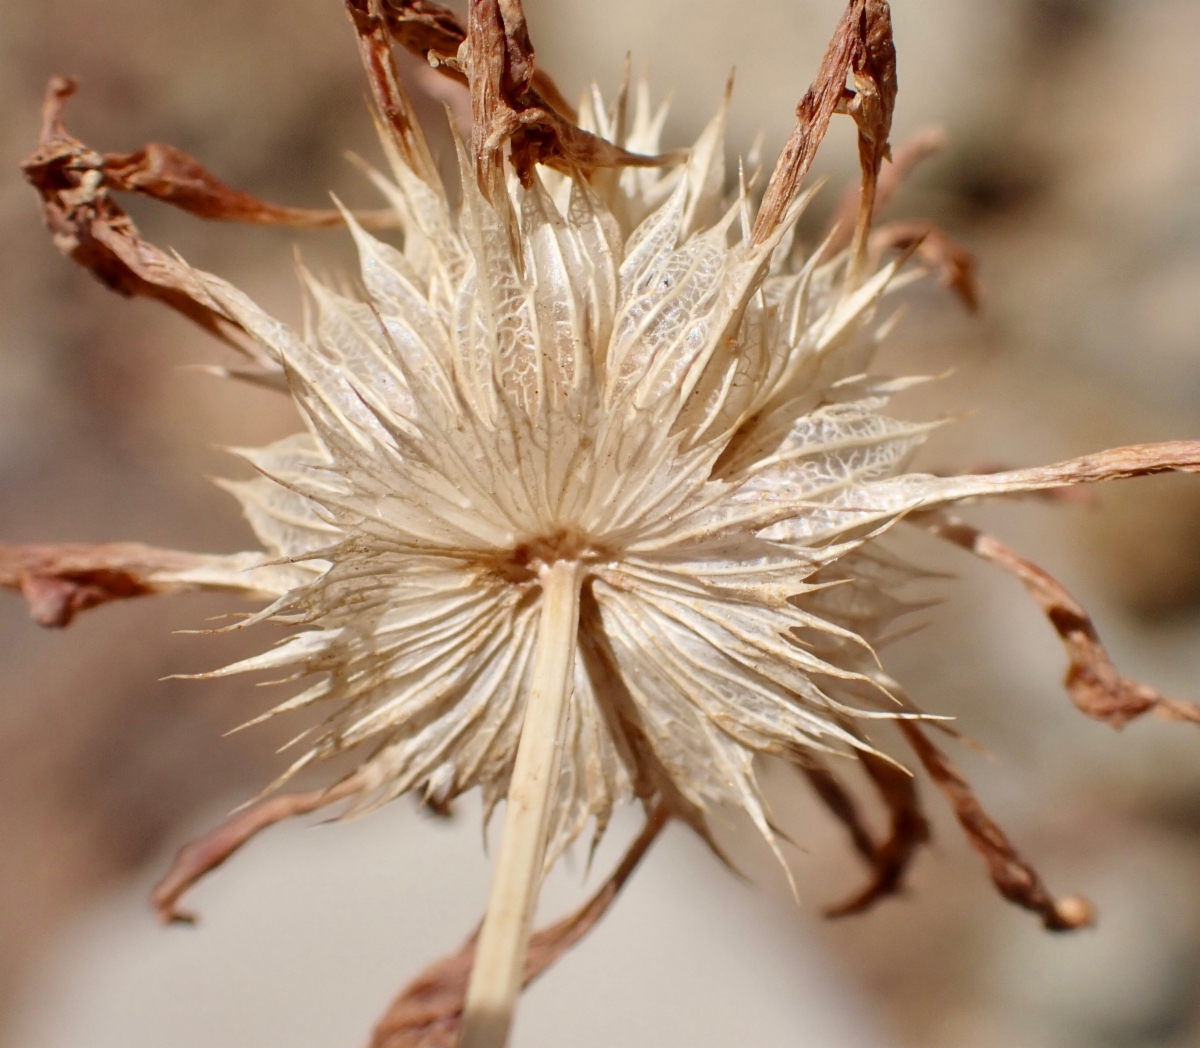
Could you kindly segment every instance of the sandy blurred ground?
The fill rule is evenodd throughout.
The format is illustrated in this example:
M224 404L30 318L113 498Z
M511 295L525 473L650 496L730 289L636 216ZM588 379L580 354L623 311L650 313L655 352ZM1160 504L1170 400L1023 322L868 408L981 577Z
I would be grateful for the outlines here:
M639 922L594 949L606 961L561 984L558 1007L595 985L613 1010L654 1015L655 993L624 997L612 966L632 965L672 1003L710 994L692 962L700 944L805 984L823 969L843 973L804 1000L897 1045L918 1048L1179 1048L1200 1044L1200 740L1186 728L1147 721L1118 735L1075 714L1058 686L1064 661L1053 634L1014 584L957 555L914 541L914 556L958 575L925 631L892 649L889 666L930 711L955 714L995 759L961 754L987 803L1055 888L1088 893L1102 908L1099 929L1063 940L994 898L980 866L930 794L939 843L918 862L909 895L851 923L821 924L814 913L861 877L841 839L784 769L767 771L780 822L803 847L790 853L804 900L799 913L763 852L733 825L727 832L756 883L756 913L660 952L638 942ZM930 467L1047 461L1118 443L1200 436L1200 69L1200 7L1191 0L894 0L901 84L895 139L937 122L952 144L904 190L894 215L936 219L980 255L986 299L981 315L967 318L938 288L919 288L881 370L954 374L902 405L915 416L973 411L935 436L921 462ZM6 541L135 539L178 548L233 552L251 543L233 503L204 479L238 470L218 446L264 443L295 426L280 400L181 370L222 351L156 305L120 301L57 255L15 165L36 140L38 98L50 73L73 72L84 80L67 125L92 146L117 151L161 139L193 152L230 183L278 202L321 206L331 188L352 205L375 205L342 150L376 156L352 42L337 1L17 0L0 8L0 536ZM265 699L241 682L160 682L169 673L205 670L262 646L262 637L173 635L229 608L204 596L107 606L58 634L37 630L11 595L0 602L0 1011L12 1048L102 1044L103 1001L146 1002L146 1022L127 1021L129 1048L167 1044L149 1012L183 1022L222 959L181 960L132 901L190 829L267 781L290 724L220 738ZM612 85L628 49L676 99L667 144L687 143L716 105L729 66L738 67L730 147L744 152L760 127L777 150L840 9L840 0L526 0L538 54L570 94L591 74ZM1200 482L1157 477L1103 490L1090 508L1014 505L972 514L1055 572L1090 606L1122 669L1182 698L1200 699ZM217 875L225 884L246 877L216 940L238 955L244 1030L265 1031L264 1010L326 1011L299 976L313 951L335 957L325 990L345 1022L319 1043L356 1043L412 963L382 983L373 964L388 936L356 949L354 928L386 928L410 945L403 905L378 910L379 887L357 887L331 858L343 846L349 868L373 861L368 845L284 829ZM297 317L292 243L320 273L348 267L347 237L216 227L131 200L147 238L231 279L284 319ZM669 874L700 851L672 843L630 906L685 927L689 910L742 913L744 889L716 870ZM412 905L446 909L414 955L452 946L472 921L483 868L445 855L455 901ZM380 821L378 863L404 862L428 832L406 814ZM849 126L832 133L818 167L844 180L855 163ZM749 1025L741 1040L713 1024L714 1044L808 1044ZM275 924L251 920L254 889L279 892ZM195 974L188 983L139 978L173 962ZM331 928L318 914L349 897L362 905ZM305 848L329 877L306 892ZM288 923L327 929L320 938L287 939ZM837 195L831 188L812 215L812 235ZM291 1044L257 1032L245 1045Z

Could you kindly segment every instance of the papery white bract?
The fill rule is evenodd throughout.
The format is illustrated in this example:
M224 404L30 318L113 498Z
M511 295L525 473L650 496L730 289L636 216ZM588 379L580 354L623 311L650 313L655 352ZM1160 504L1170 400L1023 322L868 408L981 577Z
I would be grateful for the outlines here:
M600 833L617 803L635 796L666 795L697 826L710 805L740 806L771 836L754 777L754 756L865 747L862 719L914 714L879 685L870 643L907 605L891 591L909 576L863 549L882 524L934 496L946 482L902 472L931 427L883 415L888 394L904 384L867 378L879 306L899 263L890 263L858 288L845 285L846 256L792 265L791 230L807 195L766 242L754 244L746 191L724 198L723 106L682 165L666 171L629 169L589 181L540 168L528 189L511 181L521 252L513 254L503 219L481 194L463 155L463 206L453 213L442 194L394 157L393 183L374 176L404 221L404 250L380 242L348 219L360 253L363 300L347 298L306 277L315 319L303 336L274 321L228 285L206 277L212 297L281 360L311 432L245 454L264 477L228 485L270 553L312 569L306 586L281 585L279 599L261 614L307 627L277 649L221 671L284 670L311 683L274 713L320 702L331 711L296 767L358 745L372 747L361 772L363 800L383 801L415 788L441 803L478 784L489 808L505 795L528 689L540 600L537 565L565 557L584 565L580 634L551 839L555 855L594 818ZM626 146L655 153L663 112L653 115L641 88ZM580 122L608 135L618 122L597 105Z

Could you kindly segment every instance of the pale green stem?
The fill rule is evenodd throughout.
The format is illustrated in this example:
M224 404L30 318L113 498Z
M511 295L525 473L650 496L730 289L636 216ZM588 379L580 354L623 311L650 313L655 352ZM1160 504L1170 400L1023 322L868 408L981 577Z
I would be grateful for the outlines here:
M544 868L550 819L550 799L557 784L565 714L572 689L579 616L579 571L576 562L557 561L542 570L542 603L532 679L507 799L504 825L487 908L480 933L465 1002L459 1048L505 1048L522 981L528 945Z

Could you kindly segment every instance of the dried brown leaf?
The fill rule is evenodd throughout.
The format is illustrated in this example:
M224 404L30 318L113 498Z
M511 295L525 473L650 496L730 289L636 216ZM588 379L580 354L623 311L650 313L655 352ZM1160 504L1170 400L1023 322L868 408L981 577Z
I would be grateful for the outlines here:
M978 310L980 295L977 273L977 261L974 255L934 224L920 221L889 223L877 229L871 237L871 246L874 252L881 253L887 250L912 251L916 257L936 272L942 285L955 293L970 312Z
M167 873L154 888L150 899L162 923L195 923L196 915L177 907L181 897L204 876L222 864L252 838L265 829L289 818L315 812L338 802L363 788L363 776L357 772L328 788L269 797L238 812L201 837L186 844L178 851Z
M471 935L458 952L433 963L403 990L374 1029L368 1048L456 1048L463 1004L474 957L476 935ZM645 826L610 877L582 908L532 936L525 964L522 986L527 986L588 932L602 917L668 821L665 807L659 806L652 811Z
M896 59L889 6L886 0L866 0L859 29L860 44L853 53L852 71L856 92L844 107L858 127L858 147L862 177L859 203L850 253L850 267L847 286L851 290L861 283L867 267L867 241L874 212L879 174L883 162L890 154L889 139L897 92Z
M867 885L843 901L826 907L826 917L835 918L861 913L883 898L901 892L905 875L917 850L929 840L929 826L921 810L914 777L905 770L864 750L857 755L888 810L890 819L889 834L883 842L877 842L862 817L855 798L830 769L808 755L798 766L823 803L846 829L857 852L871 868L872 876Z
M1044 927L1052 931L1069 931L1090 925L1094 920L1093 906L1086 900L1076 895L1055 899L1048 891L1037 872L1017 852L1002 830L985 812L964 777L944 753L931 743L918 726L912 721L900 721L899 726L926 770L950 804L969 842L987 863L993 883L1006 899L1041 916Z
M866 8L866 0L851 0L835 30L813 82L796 108L797 124L777 161L758 212L752 238L755 244L766 241L782 221L813 161L833 115L847 101L846 77L862 44L861 37L862 21Z
M874 864L877 845L861 814L855 797L829 768L814 756L807 755L795 763L798 770L805 776L816 795L846 830L857 853L870 864Z
M839 903L825 908L826 916L834 918L862 913L883 898L901 892L904 878L917 850L930 839L929 826L922 812L914 777L905 770L865 750L856 754L889 812L890 824L888 837L877 845L872 838L870 853L864 853L854 832L851 837L872 868L872 878L861 890Z
M628 166L660 166L680 161L675 153L652 157L633 154L579 127L542 93L536 71L535 57L519 0L471 0L467 33L467 73L472 95L472 143L480 189L496 207L501 205L504 188L502 161L505 151L522 182L528 185L535 164L543 164L565 171L590 173L598 168Z
M914 519L933 533L1006 570L1021 582L1059 634L1070 660L1064 684L1074 704L1085 714L1119 729L1143 714L1153 713L1164 718L1200 724L1200 706L1167 698L1151 688L1121 676L1100 641L1093 622L1086 611L1061 584L1041 568L1019 555L992 536L958 519L940 514L923 514Z
M111 601L187 588L179 584L155 579L160 573L187 571L205 566L212 559L206 555L154 548L136 543L116 543L101 545L0 545L0 586L20 591L27 601L32 618L44 627L66 627L79 612Z
M430 186L441 192L442 183L436 166L410 100L402 88L391 45L390 23L383 0L346 0L346 7L357 36L361 60L371 88L373 101L394 146L403 162Z
M185 266L141 239L135 225L110 196L105 181L104 158L66 133L61 121L63 105L76 89L75 81L56 76L50 80L43 108L43 126L38 149L20 165L27 179L41 194L45 221L58 248L110 288L127 297L143 296L156 299L176 310L232 346L243 349L232 335L242 329L224 314Z
M459 48L466 39L466 31L454 10L430 0L383 0L379 5L393 39L408 50L426 60L439 65L445 73L466 84L466 76L458 67L456 60ZM347 6L353 14L367 15L372 5L369 0L347 0Z
M41 196L44 218L58 248L111 289L128 297L147 297L163 302L271 370L279 370L234 336L243 331L215 302L187 266L141 238L134 223L111 195L118 191L136 192L169 203L202 218L317 229L342 223L337 211L279 207L228 187L187 154L170 146L155 143L129 154L99 154L68 133L63 123L63 108L78 87L74 79L52 77L43 103L42 128L37 149L20 164L24 175ZM392 212L371 212L358 217L374 226L395 224Z
M945 132L940 128L934 127L922 130L893 150L893 154L881 167L876 184L872 220L886 211L900 188L920 162L944 148L946 141ZM847 246L851 241L862 194L862 186L851 186L843 193L826 226L823 257L828 258Z
M332 228L343 224L343 217L338 210L299 208L275 205L228 186L187 153L167 144L151 143L136 151L126 154L104 154L101 168L103 183L109 190L135 192L172 205L200 218L257 225L310 229ZM393 228L399 224L393 211L387 209L358 213L357 218L362 224L376 228Z

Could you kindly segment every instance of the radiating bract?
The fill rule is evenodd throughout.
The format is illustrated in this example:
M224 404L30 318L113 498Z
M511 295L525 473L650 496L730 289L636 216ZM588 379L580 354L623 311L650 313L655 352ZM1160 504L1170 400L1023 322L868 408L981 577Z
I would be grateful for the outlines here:
M220 672L284 669L313 683L273 713L322 702L331 712L296 768L359 744L373 747L361 777L363 802L386 800L414 788L441 803L478 784L489 808L506 794L532 665L540 598L538 564L568 557L585 565L579 643L550 847L555 855L594 817L598 834L620 800L663 793L697 826L710 804L739 805L771 836L753 774L754 755L865 747L862 719L915 715L881 685L870 644L907 605L889 591L912 573L863 547L898 514L958 492L950 482L902 471L932 426L898 421L882 413L889 393L906 384L864 377L877 343L872 323L899 263L889 264L856 289L845 284L846 256L794 264L790 233L807 194L766 242L753 244L747 194L724 199L723 106L682 164L666 171L628 169L590 182L540 168L530 187L508 187L519 225L519 251L461 155L463 202L458 210L394 156L393 182L374 176L405 224L402 252L372 237L348 218L360 253L364 299L349 299L305 277L316 317L303 337L273 320L228 285L206 277L210 294L283 363L310 432L244 454L265 476L227 486L240 500L261 542L281 560L278 600L260 614L307 627L278 648ZM627 147L653 154L662 122L640 89ZM582 122L612 135L598 105ZM311 571L307 584L293 585L297 562Z

